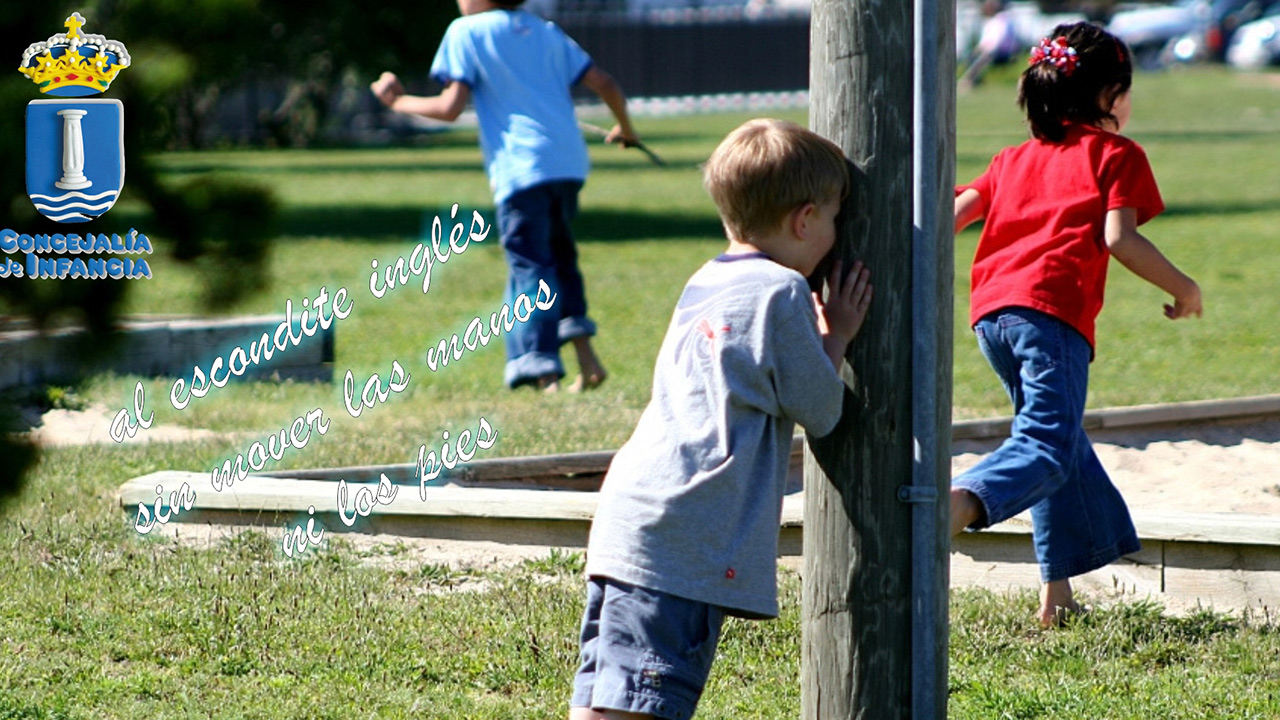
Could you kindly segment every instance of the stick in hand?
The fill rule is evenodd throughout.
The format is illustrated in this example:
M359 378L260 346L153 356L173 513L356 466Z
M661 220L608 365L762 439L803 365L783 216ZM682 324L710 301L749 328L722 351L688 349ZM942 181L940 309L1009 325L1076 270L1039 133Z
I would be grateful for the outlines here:
M633 147L641 150L656 166L665 166L666 164L660 157L645 145L642 141L637 140L635 141L621 141L624 147ZM582 131L601 137L607 137L609 132L603 128L580 120L578 124Z

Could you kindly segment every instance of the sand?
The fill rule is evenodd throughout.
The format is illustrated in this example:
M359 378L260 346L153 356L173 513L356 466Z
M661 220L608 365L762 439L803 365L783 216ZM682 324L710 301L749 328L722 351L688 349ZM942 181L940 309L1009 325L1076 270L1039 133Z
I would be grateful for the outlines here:
M1097 454L1134 512L1247 513L1280 516L1280 418L1247 421L1100 431L1091 434ZM344 540L352 543L373 561L409 566L425 563L443 563L454 567L487 568L509 566L527 558L546 558L550 550L544 546L525 546L352 534L342 534ZM108 432L113 414L108 408L92 407L84 411L52 410L33 422L32 438L43 446L61 446L111 442ZM177 442L218 436L212 431L157 425L124 442ZM240 528L169 523L164 532L198 544L212 544ZM953 473L962 472L999 444L999 439L958 441L953 444Z
M83 410L54 409L40 414L35 411L23 411L23 418L31 430L24 434L41 447L63 447L113 443L110 433L112 422L119 408L112 409L99 405L91 405ZM222 437L211 430L186 428L175 425L166 425L153 421L152 427L146 429L138 428L132 437L125 436L121 442L128 444L156 442L184 442Z
M1144 511L1214 513L1242 513L1280 515L1280 417L1253 420L1096 431L1091 434L1097 454L1135 513ZM33 428L28 435L40 446L68 446L112 442L108 433L114 413L107 407L93 406L81 411L53 410L28 419ZM218 433L157 423L123 442L178 442L216 438ZM986 440L964 440L953 443L953 475L969 468L999 444L1001 438Z
M1216 423L1100 431L1091 433L1097 455L1133 511L1212 513L1242 513L1280 515L1280 418L1244 422ZM953 444L953 475L975 465L981 457L999 444L999 440L983 441L959 441Z

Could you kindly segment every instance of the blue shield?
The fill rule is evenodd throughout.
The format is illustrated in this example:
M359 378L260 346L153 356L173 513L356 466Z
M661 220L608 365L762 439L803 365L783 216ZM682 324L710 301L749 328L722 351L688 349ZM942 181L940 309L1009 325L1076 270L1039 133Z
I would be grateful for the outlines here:
M123 105L118 99L82 99L73 101L51 100L35 100L28 103L26 118L26 188L29 196L40 213L53 220L63 223L87 222L107 212L119 196L124 180Z

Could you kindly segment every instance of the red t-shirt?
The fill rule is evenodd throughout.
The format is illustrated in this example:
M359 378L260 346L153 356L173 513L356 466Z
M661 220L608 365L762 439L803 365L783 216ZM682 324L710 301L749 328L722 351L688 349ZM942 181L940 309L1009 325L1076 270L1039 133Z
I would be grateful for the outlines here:
M1141 147L1128 138L1088 125L1072 125L1062 143L1034 139L999 152L984 173L956 194L969 187L979 191L986 204L985 222L972 267L970 324L991 312L1010 306L1028 307L1055 316L1075 328L1094 346L1095 320L1102 307L1109 253L1104 237L1105 217L1109 209L1134 208L1140 225L1165 209L1149 164Z

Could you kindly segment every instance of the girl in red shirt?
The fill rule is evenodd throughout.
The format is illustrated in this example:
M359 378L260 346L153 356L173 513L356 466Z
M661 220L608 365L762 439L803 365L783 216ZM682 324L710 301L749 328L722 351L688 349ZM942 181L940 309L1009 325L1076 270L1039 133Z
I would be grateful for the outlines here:
M957 190L954 213L956 233L981 218L985 221L972 269L970 318L981 349L1005 386L1016 408L1011 437L975 467L952 480L951 533L989 526L1031 508L1035 548L1043 582L1039 620L1048 627L1077 609L1068 580L1140 549L1126 504L1095 455L1082 424L1097 313L1101 310L1109 256L1174 297L1163 313L1171 319L1201 315L1201 290L1136 229L1164 208L1145 153L1135 142L1119 135L1130 116L1131 55L1123 43L1096 25L1082 23L1059 26L1031 52L1030 63L1020 79L1018 102L1027 115L1033 138L999 152L983 175Z

